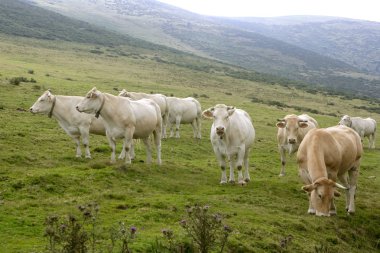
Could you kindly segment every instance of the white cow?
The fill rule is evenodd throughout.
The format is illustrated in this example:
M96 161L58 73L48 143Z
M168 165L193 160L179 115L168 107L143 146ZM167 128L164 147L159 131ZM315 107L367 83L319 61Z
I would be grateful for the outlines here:
M84 97L74 96L67 96L53 95L49 89L40 96L30 109L32 113L48 114L49 117L55 118L60 126L64 129L67 134L73 138L76 144L76 157L81 157L82 154L80 146L80 139L82 136L82 141L85 148L85 158L91 158L89 147L89 133L105 135L105 129L103 119L96 119L93 115L81 114L75 109L75 105L81 101Z
M238 184L244 184L249 181L250 181L248 160L249 152L254 142L255 136L255 130L251 121L251 118L246 111L222 104L219 104L206 110L202 113L204 117L213 119L213 123L211 129L210 137L214 152L222 169L221 184L225 184L227 182L226 171L226 157L229 162L230 168L230 173L229 182L234 183L234 168L237 167L238 171ZM244 178L242 172L243 162L244 164L245 171Z
M144 98L152 99L155 102L159 105L161 111L162 121L162 138L166 138L166 127L168 122L169 114L169 107L167 102L167 98L165 95L159 94L150 94L135 92L129 92L124 89L119 93L119 96L128 97L134 100L138 100Z
M134 101L124 97L111 95L107 93L103 93L94 88L92 88L75 108L80 112L84 112L90 114L100 115L104 120L106 130L106 134L112 149L111 162L115 162L115 154L116 138L124 138L125 160L125 164L131 164L131 159L130 152L133 139L142 139L146 147L147 155L147 163L150 164L152 159L151 149L149 140L149 136L153 133L157 154L157 163L161 165L161 142L162 120L159 106L153 101L149 99L143 99Z
M346 189L346 209L350 215L355 212L355 196L357 185L357 181L362 153L362 145L359 135L353 130L345 126L335 126L322 129L313 129L306 135L299 148L297 155L297 160L299 167L299 173L303 181L306 185L301 188L310 194L308 213L320 216L328 216L336 214L336 209L333 197L341 194L336 191L336 187ZM336 183L338 178L343 185Z
M347 115L344 115L341 119L339 123L339 125L344 125L349 127L353 129L358 133L361 138L362 142L365 136L369 139L369 146L370 150L371 148L375 149L375 136L377 124L375 120L371 118L351 117Z
M277 124L278 130L277 134L278 148L280 153L282 166L279 176L285 176L286 152L290 155L296 152L298 148L304 137L311 129L318 128L318 124L316 120L308 115L304 114L298 116L293 114L289 115L286 115L283 119L279 119Z
M169 108L169 121L168 121L170 129L170 137L173 137L173 127L175 123L176 138L180 138L179 130L180 124L192 124L194 138L201 139L201 116L202 112L200 103L195 99L191 97L183 98L171 97L167 97Z

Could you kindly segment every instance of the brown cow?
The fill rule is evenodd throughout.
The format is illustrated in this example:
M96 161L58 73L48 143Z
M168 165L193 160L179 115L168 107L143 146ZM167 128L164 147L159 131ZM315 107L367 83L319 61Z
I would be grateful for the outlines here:
M356 187L362 153L362 146L360 136L353 130L345 126L335 126L323 129L313 129L306 135L299 148L297 155L300 176L305 184L302 189L309 193L309 206L308 213L320 216L328 216L336 214L336 208L333 199L334 195L339 197L340 193L336 191L336 187L346 189L346 209L350 215L355 212L354 197L355 197ZM337 177L343 185L336 183Z
M289 156L290 155L296 152L298 148L304 137L311 129L318 128L318 124L315 119L306 114L299 115L299 116L293 114L291 115L286 115L285 118L278 120L279 121L276 125L278 128L277 138L278 142L278 146L281 158L282 167L279 176L285 176L286 152L289 152Z

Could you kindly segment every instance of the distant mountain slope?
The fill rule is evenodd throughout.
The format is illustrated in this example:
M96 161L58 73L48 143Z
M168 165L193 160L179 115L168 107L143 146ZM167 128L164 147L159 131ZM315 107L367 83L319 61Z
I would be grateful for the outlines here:
M226 23L221 23L219 19L195 14L152 0L32 0L25 0L47 9L109 29L128 35L131 40L132 36L149 42L163 45L213 59L219 60L232 64L241 66L249 70L253 70L307 82L336 91L343 91L367 96L380 97L380 86L376 77L366 75L354 66L344 62L297 46L250 30L246 27L238 27L234 24ZM81 39L81 26L73 26L72 32L78 32ZM109 36L102 36L106 42ZM88 33L88 29L83 29ZM53 37L57 33L53 32ZM141 45L145 44L141 40Z
M294 17L266 18L268 19L253 18L221 19L223 23L227 23L236 27L251 31L292 44L311 51L334 58L356 67L363 71L375 74L380 75L380 23L358 20L345 19L330 17L295 16Z
M0 0L0 32L12 35L52 40L62 40L103 45L117 45L129 43L139 44L141 47L148 43L143 41L137 40L128 36L119 34L112 31L103 29L82 21L75 20L59 14L46 10L42 8L30 5L30 2L17 0Z

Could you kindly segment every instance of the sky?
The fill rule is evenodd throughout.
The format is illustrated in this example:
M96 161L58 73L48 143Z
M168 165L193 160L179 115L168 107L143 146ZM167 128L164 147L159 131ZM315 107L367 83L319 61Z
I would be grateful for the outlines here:
M157 0L203 15L234 17L270 17L294 15L313 15L332 16L367 20L380 22L380 0Z

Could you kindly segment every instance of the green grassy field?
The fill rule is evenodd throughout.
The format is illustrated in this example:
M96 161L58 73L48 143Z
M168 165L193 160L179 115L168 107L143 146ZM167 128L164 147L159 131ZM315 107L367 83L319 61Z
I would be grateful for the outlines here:
M52 214L65 215L76 211L77 206L95 201L100 205L99 220L101 226L108 227L122 221L137 227L138 233L130 246L134 252L146 252L155 239L162 237L161 229L170 228L180 237L185 233L177 223L185 216L185 206L198 203L210 205L211 211L223 213L228 217L223 221L234 229L225 252L377 252L380 248L380 137L376 142L377 150L364 150L356 200L357 210L355 216L347 216L344 209L345 203L344 196L337 199L338 216L328 218L318 218L307 214L308 201L306 194L302 192L294 157L288 159L287 176L279 178L280 162L276 141L276 119L290 113L303 113L293 108L316 109L320 114L309 113L324 127L335 125L343 114L365 117L369 116L380 122L380 116L354 107L376 107L368 101L346 100L320 93L312 94L286 87L252 82L231 78L218 71L198 71L175 63L180 58L193 66L207 64L220 68L222 65L186 55L179 56L169 52L163 53L129 47L109 48L63 42L4 37L0 37L0 241L0 252L46 252L47 240L44 236L44 218ZM121 161L110 166L110 150L105 136L91 136L90 141L92 160L75 158L75 143L67 136L54 119L50 119L45 115L33 115L27 110L45 90L50 88L54 94L67 95L83 95L94 86L105 92L117 94L116 89L124 88L132 91L155 92L182 97L198 94L203 110L220 102L244 109L251 115L256 131L256 142L250 156L251 174L252 181L244 187L237 185L220 185L220 171L209 140L210 121L202 120L202 140L193 140L190 126L181 126L181 138L162 140L162 166L144 164L145 154L143 145L138 143L136 147L136 158L131 167L126 169ZM37 83L10 84L9 79L20 76L36 79ZM277 101L290 106L283 108L265 103L252 103L252 97L264 101ZM290 234L293 238L286 248L280 247L280 242ZM157 61L157 56L168 61ZM119 140L118 151L122 147Z

